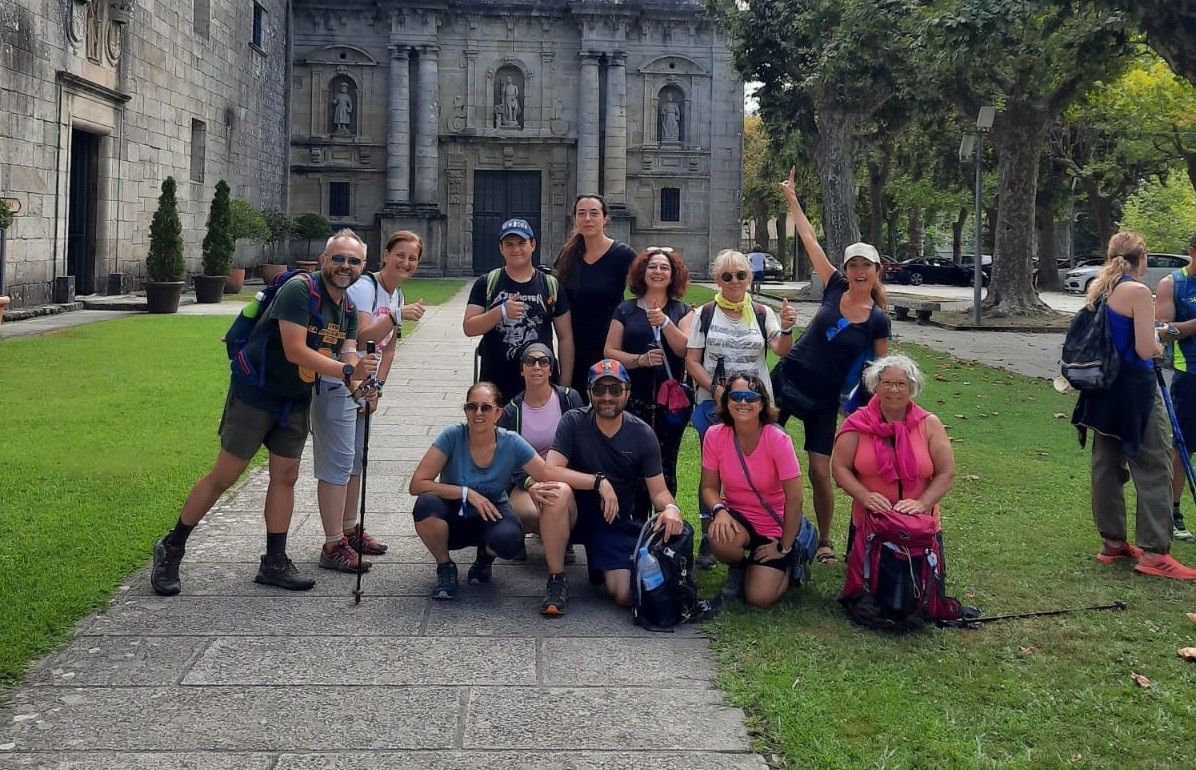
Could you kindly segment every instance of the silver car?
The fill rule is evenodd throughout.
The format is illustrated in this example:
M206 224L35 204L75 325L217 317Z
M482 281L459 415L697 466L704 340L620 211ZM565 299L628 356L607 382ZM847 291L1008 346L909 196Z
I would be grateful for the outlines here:
M1182 255L1147 253L1147 272L1141 279L1153 292L1161 279L1174 271L1187 265L1189 261L1188 257ZM1074 293L1086 293L1091 282L1101 270L1101 265L1092 265L1073 269L1066 272L1063 282L1065 290Z

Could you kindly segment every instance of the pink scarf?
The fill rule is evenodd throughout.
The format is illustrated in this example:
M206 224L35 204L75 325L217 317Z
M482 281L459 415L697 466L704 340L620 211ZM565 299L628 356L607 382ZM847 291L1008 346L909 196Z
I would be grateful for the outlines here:
M882 478L891 483L899 480L903 483L912 485L917 479L917 459L908 434L930 414L911 400L905 419L891 423L886 421L881 410L879 396L874 394L867 405L857 410L848 417L840 428L839 433L852 431L873 437L878 470ZM893 439L893 451L888 451L889 439Z

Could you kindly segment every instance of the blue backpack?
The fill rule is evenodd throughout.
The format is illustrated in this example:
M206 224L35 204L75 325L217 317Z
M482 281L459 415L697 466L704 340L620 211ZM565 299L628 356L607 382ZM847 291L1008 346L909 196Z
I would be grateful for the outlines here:
M309 314L316 326L308 325L309 339L313 334L318 337L323 327L320 311L322 299L320 288L314 276L309 271L296 269L282 273L251 301L233 321L224 337L233 376L244 382L253 383L259 390L266 391L265 366L254 366L254 360L260 363L265 360L268 337L263 334L256 356L249 355L248 344L252 333L266 312L279 290L287 281L300 275L306 283L309 297Z

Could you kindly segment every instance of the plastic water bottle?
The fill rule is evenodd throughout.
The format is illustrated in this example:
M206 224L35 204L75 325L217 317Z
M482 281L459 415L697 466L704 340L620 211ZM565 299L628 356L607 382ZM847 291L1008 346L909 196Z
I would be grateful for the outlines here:
M640 547L638 555L639 576L645 590L652 591L662 585L665 580L657 558L648 551L647 546Z
M248 318L255 318L261 310L261 303L264 299L265 295L263 291L258 291L250 302L243 308L242 315Z

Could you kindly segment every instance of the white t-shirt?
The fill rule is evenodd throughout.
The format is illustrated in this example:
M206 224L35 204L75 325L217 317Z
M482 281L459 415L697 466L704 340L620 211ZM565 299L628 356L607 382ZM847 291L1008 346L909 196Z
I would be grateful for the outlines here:
M700 309L691 325L687 348L704 349L702 364L705 370L713 376L717 368L719 358L723 359L724 374L728 377L738 372L746 371L756 374L772 397L771 384L766 362L766 338L770 340L780 333L779 321L771 307L764 306L765 328L763 336L757 326L753 311L749 311L742 319L734 320L715 305L708 334L701 334ZM712 395L708 390L699 387L695 395L695 402L700 403L711 399Z
M373 274L365 273L348 290L348 295L359 311L369 314L375 319L387 315L387 309L394 313L395 319L401 319L401 312L404 299L400 287L396 286L394 292L388 293ZM393 331L377 344L379 350L385 348L394 338Z

